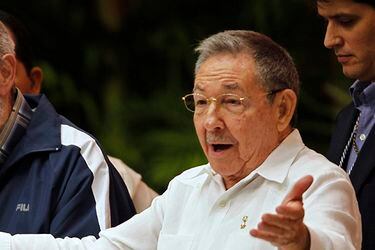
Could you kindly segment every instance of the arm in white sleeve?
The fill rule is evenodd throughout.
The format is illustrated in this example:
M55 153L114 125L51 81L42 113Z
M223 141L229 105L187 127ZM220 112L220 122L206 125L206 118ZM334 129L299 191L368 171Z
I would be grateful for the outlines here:
M0 249L5 250L22 250L20 249L29 250L50 250L71 249L80 250L93 249L94 243L99 243L94 236L88 236L84 238L80 239L76 238L69 238L67 237L63 239L55 238L51 235L47 234L23 234L11 235L7 233L0 232ZM109 248L102 248L105 249L111 249Z
M311 240L311 250L330 249L361 249L361 220L356 199L354 190L348 179L344 178L337 178L336 173L330 173L315 179L313 186L309 190L304 200L305 212L305 217L304 222L309 229Z
M51 235L45 234L23 234L11 235L7 233L0 233L0 250L59 250L63 249L86 250L100 250L115 250L119 249L123 250L132 249L140 249L145 250L152 249L156 249L159 235L161 229L163 214L163 203L165 194L156 198L153 202L150 208L141 213L136 215L129 220L113 228L101 231L97 240L94 236L85 237L81 239L75 238L69 238L59 239L55 238Z

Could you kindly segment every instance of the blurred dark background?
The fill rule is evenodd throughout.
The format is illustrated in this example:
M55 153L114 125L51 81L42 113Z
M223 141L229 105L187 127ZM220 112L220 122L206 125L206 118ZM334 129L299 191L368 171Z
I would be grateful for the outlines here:
M45 71L45 79L43 89L59 112L98 138L108 153L121 159L141 174L150 186L160 192L164 191L169 180L183 170L206 162L195 135L191 114L183 108L181 97L192 90L194 64L196 57L193 50L199 41L214 33L228 29L249 29L264 33L286 48L294 58L301 76L302 88L299 106L299 121L298 126L307 145L322 153L326 152L334 119L339 109L349 102L347 91L350 81L342 76L341 69L332 54L323 47L324 30L323 24L316 15L314 5L308 0L237 0L232 1L194 0L74 0L25 1L17 0L1 0L0 8L20 18L32 32L38 61Z

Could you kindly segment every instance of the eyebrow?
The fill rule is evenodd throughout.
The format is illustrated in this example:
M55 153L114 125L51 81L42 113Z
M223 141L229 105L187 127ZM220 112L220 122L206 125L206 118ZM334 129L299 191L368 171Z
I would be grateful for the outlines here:
M220 84L222 85L224 89L231 90L243 90L237 82L226 82L228 83L224 83ZM198 83L194 86L193 91L199 90L200 91L204 91L204 88Z
M193 92L197 91L195 90L204 91L204 89L198 85L201 85L198 83L196 84L195 84L193 88Z
M232 82L228 83L223 83L225 89L233 90L237 89L241 89L238 83L236 82Z

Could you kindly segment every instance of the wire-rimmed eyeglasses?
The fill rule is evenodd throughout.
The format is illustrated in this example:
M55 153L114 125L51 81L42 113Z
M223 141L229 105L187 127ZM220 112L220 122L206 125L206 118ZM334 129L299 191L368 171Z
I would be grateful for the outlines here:
M197 114L205 113L212 102L215 102L219 107L224 109L234 114L241 114L247 107L247 103L248 97L241 97L236 94L229 93L221 94L215 97L208 98L204 95L199 93L190 93L181 98L183 99L186 109ZM286 88L280 88L282 89L277 89L266 92L266 96L271 96L285 89Z

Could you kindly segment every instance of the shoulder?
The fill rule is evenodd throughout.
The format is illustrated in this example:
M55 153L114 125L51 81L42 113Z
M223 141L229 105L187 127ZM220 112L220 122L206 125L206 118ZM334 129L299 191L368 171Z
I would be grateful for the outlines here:
M76 126L65 118L61 116L60 132L61 130L61 144L64 145L75 145L81 148L86 146L89 144L97 144L96 139L88 133L85 131Z
M64 146L76 146L80 148L82 153L97 153L102 154L102 150L100 145L96 138L89 133L82 129L77 126L63 116L60 115L60 130L61 144Z
M208 178L208 174L205 174L205 168L209 165L203 165L188 169L173 178L169 183L166 191L160 196L155 199L156 200L164 201L167 206L173 207L176 211L176 207L179 209L184 206L189 197L194 194L194 192L200 189Z
M209 168L208 164L204 165L202 165L191 168L186 170L172 179L169 184L169 189L179 187L190 188L194 187L201 186L208 176Z
M349 184L350 186L350 181L345 171L335 164L330 161L324 156L307 147L305 147L297 156L292 166L291 175L296 175L295 177L296 179L302 176L307 175L312 175L315 181L322 178L324 179L341 180Z
M346 172L334 163L330 162L327 158L311 149L305 147L298 155L293 163L288 176L289 182L288 180L289 185L293 185L297 181L304 176L311 175L314 179L313 184L306 193L307 197L319 195L325 196L337 195L347 197L344 199L355 199L354 189Z
M208 168L208 164L204 164L206 165L202 165L190 168L184 171L180 174L175 177L174 179L179 180L187 180L194 179L194 178L203 174L207 173L209 166Z
M286 182L289 190L302 176L311 175L313 178L313 182L306 192L304 194L304 206L307 211L315 211L306 216L313 220L316 220L315 215L320 213L317 211L344 211L349 213L354 217L359 218L355 192L347 173L342 169L329 161L322 155L306 147L293 165L288 176L288 182Z

